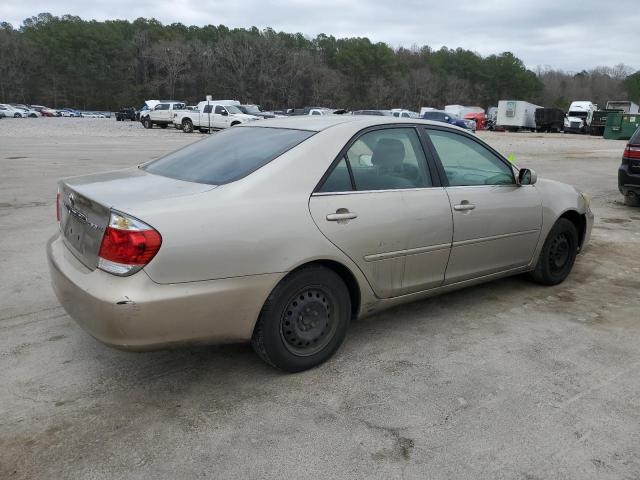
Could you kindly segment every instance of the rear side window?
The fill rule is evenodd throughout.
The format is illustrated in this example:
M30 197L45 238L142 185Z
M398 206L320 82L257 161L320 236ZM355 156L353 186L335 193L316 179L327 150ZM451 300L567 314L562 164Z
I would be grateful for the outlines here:
M216 134L207 139L197 142L141 167L147 172L180 180L215 185L229 183L244 177L281 155L313 135L314 132L301 130L255 127L235 127Z
M630 139L629 144L636 145L640 145L640 127L639 127Z
M427 166L425 157L416 131L412 128L385 128L364 133L351 145L346 154L328 175L318 191L326 193L333 192L343 192L355 190L364 191L373 191L432 187L432 181Z

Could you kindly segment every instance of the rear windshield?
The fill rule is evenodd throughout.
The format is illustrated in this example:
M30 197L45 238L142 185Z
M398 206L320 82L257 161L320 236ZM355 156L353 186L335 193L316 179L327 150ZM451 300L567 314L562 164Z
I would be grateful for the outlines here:
M208 138L197 142L141 167L145 171L155 174L180 180L215 185L229 183L244 177L263 166L316 133L302 130L256 127L235 127L215 134Z

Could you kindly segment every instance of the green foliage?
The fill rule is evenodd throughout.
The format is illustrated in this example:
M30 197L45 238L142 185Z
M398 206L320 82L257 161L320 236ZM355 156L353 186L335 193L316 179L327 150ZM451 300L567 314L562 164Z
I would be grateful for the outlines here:
M138 18L132 22L120 20L99 22L68 15L57 17L46 12L25 20L19 30L0 22L0 101L14 101L91 109L115 109L122 105L140 105L144 99L173 97L195 103L207 94L259 104L266 108L298 107L316 105L352 108L382 108L401 107L418 109L422 106L442 107L449 102L490 107L503 97L535 101L543 90L543 82L510 52L485 57L468 50L443 48L435 52L429 46L394 49L383 43L373 43L367 38L336 38L322 34L311 40L300 33L277 32L271 29L230 29L224 25L186 26L180 23L165 25L154 19ZM639 91L640 82L636 73L629 81L629 91ZM556 103L565 103L564 94L557 92L553 98Z

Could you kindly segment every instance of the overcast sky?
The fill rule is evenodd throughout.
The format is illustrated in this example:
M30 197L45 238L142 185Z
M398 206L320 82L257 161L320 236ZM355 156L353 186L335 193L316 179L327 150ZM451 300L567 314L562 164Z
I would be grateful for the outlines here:
M300 32L311 37L321 33L331 34L337 37L365 36L375 41L383 41L394 47L418 45L471 49L483 55L510 51L523 60L529 68L546 65L571 71L577 71L601 65L612 66L621 62L640 70L640 0L321 0L9 0L0 0L0 19L19 27L25 18L44 12L60 15L69 13L87 19L129 19L154 17L164 23L181 22L188 25L223 24L232 27L269 27L288 32Z

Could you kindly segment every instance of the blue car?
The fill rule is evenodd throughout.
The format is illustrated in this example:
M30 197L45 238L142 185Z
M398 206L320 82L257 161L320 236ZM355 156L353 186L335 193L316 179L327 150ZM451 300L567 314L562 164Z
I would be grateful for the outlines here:
M421 118L434 121L451 124L475 132L476 128L476 121L467 119L462 119L454 115L444 111L440 110L432 110L424 112L423 117Z

